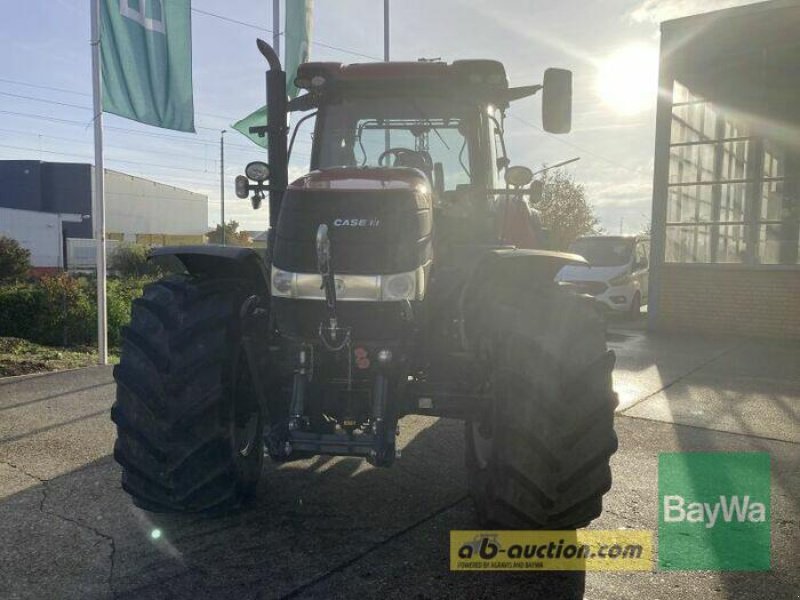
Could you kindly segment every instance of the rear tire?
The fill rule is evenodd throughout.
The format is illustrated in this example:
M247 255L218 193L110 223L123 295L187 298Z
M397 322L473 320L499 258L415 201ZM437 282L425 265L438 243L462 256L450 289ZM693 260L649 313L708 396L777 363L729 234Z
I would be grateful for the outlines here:
M122 467L122 486L137 506L153 512L217 512L239 507L255 495L263 461L263 420L241 343L239 327L239 309L247 295L246 286L239 280L200 280L189 278L176 278L157 282L146 287L142 298L133 301L131 325L125 329L120 363L114 370L118 394L111 412L118 434L114 449L114 457Z
M517 529L574 529L587 525L602 512L602 497L611 487L610 457L618 447L613 425L616 397L612 389L613 353L607 351L603 325L589 301L561 288L539 288L533 296L516 294L494 302L485 310L480 327L480 347L491 372L488 385L493 401L482 417L466 424L466 460L469 488L481 526Z

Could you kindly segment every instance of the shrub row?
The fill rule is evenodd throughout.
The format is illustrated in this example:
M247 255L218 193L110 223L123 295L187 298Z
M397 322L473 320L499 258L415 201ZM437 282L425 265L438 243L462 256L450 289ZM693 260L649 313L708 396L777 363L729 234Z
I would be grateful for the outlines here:
M17 337L41 344L55 346L82 346L95 345L97 338L97 312L95 279L86 277L75 277L65 274L46 276L37 281L0 286L0 337ZM109 346L116 347L120 346L122 329L130 320L130 306L133 299L141 295L143 286L151 280L147 278L109 279L107 301Z

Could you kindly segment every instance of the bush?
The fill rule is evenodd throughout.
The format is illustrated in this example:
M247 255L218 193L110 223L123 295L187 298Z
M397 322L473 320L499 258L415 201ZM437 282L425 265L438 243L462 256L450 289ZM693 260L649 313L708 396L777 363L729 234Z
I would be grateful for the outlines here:
M144 286L151 282L153 278L127 278L129 279L108 280L107 301L108 337L110 347L120 347L122 342L122 328L130 323L132 301L142 295ZM96 297L96 292L92 297ZM94 312L96 318L96 308Z
M42 313L44 306L44 296L43 291L38 285L32 284L0 285L0 337L13 337L27 339L32 339L38 316Z
M147 276L154 277L160 275L160 269L156 264L148 260L149 248L140 244L123 244L114 250L109 259L109 268L118 274L122 277L139 278Z
M43 278L37 282L0 287L0 337L17 337L41 344L56 346L83 346L96 344L97 330L96 288L94 279L73 277L64 274L56 276ZM109 280L107 301L109 346L114 347L121 345L121 330L130 320L131 300L141 295L143 287L150 279L140 279Z
M31 268L30 257L30 251L24 248L14 239L0 235L0 282L16 281L26 277Z

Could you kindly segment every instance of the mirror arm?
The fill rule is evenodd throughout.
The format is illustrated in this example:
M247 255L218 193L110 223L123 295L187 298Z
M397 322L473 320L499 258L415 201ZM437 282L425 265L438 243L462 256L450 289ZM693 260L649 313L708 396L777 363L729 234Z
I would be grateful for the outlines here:
M506 93L506 101L510 103L522 99L533 96L543 89L543 85L531 85L533 86L528 86L509 88Z
M288 103L287 108L288 112L305 112L319 108L320 99L317 94L308 93L292 99Z

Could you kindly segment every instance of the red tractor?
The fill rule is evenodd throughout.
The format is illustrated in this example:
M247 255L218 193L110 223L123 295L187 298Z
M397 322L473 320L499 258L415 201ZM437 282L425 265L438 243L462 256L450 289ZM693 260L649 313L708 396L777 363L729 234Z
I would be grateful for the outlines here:
M533 176L529 168L512 166L504 144L505 116L512 102L542 92L544 129L555 134L569 132L571 119L571 72L548 69L542 85L510 88L502 63L489 60L369 64L307 63L298 70L296 83L305 93L287 103L286 76L272 48L259 40L259 48L267 60L268 126L255 129L268 139L268 163L251 163L237 182L237 193L257 205L269 194L270 226L266 259L252 249L208 246L161 248L153 255L177 257L185 272L150 285L134 306L115 377L119 386L112 416L119 430L114 454L123 468L122 484L138 506L155 511L205 512L236 508L254 495L265 454L279 462L323 454L362 457L380 468L390 466L399 454L395 441L401 417L412 414L464 419L469 486L481 523L506 527L565 529L583 526L599 515L612 479L608 461L618 446L613 424L616 399L610 380L614 362L592 301L554 283L554 275L566 264L584 262L578 256L535 249L544 239L535 211L527 209ZM292 183L288 181L290 111L316 116L309 172Z

